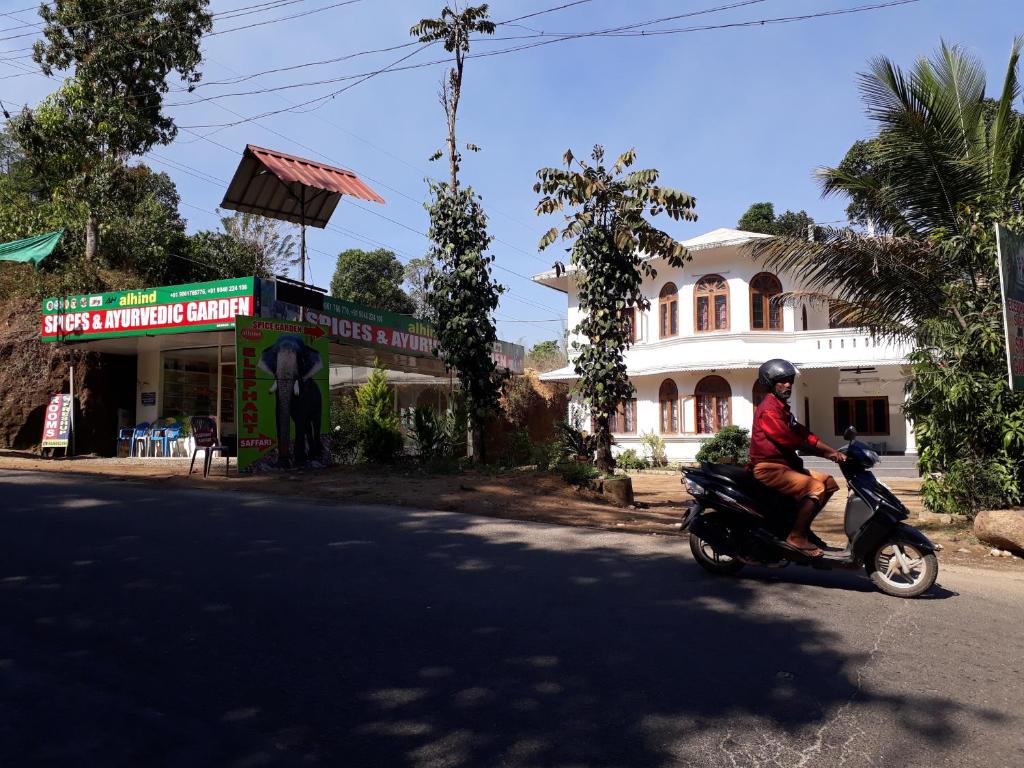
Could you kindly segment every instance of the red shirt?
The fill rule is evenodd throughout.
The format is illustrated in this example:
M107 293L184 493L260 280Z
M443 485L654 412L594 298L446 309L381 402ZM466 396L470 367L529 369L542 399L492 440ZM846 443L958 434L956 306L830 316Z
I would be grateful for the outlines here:
M788 405L773 394L768 393L755 410L749 455L751 466L764 462L783 463L797 469L802 468L803 462L795 451L812 449L818 442L818 438L805 426L797 422Z

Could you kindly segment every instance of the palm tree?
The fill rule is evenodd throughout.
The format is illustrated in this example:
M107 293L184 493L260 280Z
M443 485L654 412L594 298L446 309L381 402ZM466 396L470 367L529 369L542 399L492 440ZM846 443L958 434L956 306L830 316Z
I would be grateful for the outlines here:
M986 99L986 77L980 62L957 46L943 43L931 59L922 58L906 73L886 57L873 60L861 79L861 93L869 115L879 126L878 136L867 144L871 162L848 163L817 171L824 194L843 194L859 202L882 237L865 236L850 229L817 228L814 243L798 238L776 238L751 244L751 255L780 269L800 274L809 291L783 297L790 301L827 300L840 321L869 328L880 335L916 338L931 318L950 316L949 292L958 287L976 291L990 288L995 278L993 253L966 246L980 219L995 220L1020 210L1024 167L1024 120L1012 107L1020 94L1017 67L1024 38L1014 40L999 99Z
M824 194L846 194L857 219L869 221L880 236L843 229L818 228L814 241L780 237L755 242L751 254L779 270L797 273L808 290L783 296L784 301L822 300L844 323L864 327L876 335L903 339L914 344L905 413L914 423L922 472L932 473L921 486L926 505L938 512L961 512L1017 502L1024 493L1024 394L1010 390L1006 373L1005 342L996 268L995 223L1024 230L1024 119L1013 107L1021 92L1016 72L1023 39L1013 43L999 98L986 99L986 78L980 63L957 46L942 44L935 57L919 60L908 73L881 57L861 77L861 95L880 132L873 140L856 143L840 166L818 171Z

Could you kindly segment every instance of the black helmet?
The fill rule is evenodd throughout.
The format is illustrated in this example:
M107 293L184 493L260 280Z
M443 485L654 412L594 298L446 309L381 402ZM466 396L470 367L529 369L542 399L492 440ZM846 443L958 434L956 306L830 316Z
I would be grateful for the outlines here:
M777 382L787 378L794 378L797 374L797 370L793 364L786 360L782 359L772 359L762 364L758 370L758 377L759 381L769 388L773 388Z

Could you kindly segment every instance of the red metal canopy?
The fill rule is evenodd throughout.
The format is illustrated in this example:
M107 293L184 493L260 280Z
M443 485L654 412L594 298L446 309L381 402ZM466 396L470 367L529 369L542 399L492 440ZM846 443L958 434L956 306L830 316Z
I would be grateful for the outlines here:
M350 171L248 144L220 207L323 228L327 225L342 195L347 195L378 203L384 203L383 199Z

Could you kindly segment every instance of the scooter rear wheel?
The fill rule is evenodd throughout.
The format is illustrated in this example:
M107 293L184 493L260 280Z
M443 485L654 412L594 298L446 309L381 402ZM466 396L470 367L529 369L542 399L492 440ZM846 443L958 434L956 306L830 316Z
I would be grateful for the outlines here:
M913 598L922 594L932 587L937 577L938 569L938 562L934 553L921 551L916 545L897 539L883 543L865 565L869 577L880 590L889 595L906 598Z
M691 533L689 537L689 542L691 551L698 564L711 573L718 575L728 575L735 574L743 568L744 563L737 559L717 553L711 545L699 537Z

